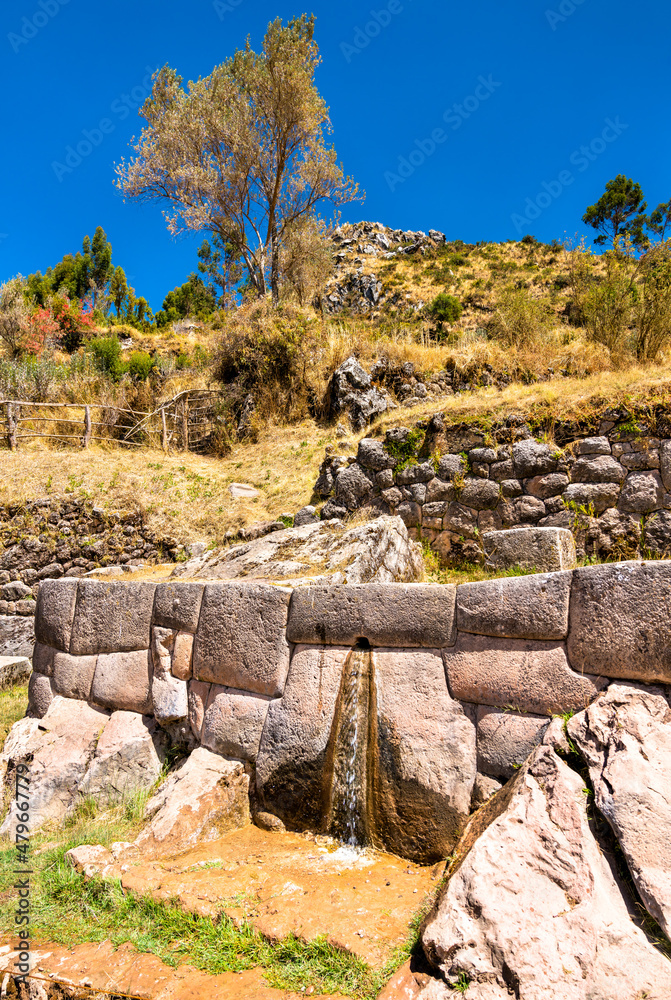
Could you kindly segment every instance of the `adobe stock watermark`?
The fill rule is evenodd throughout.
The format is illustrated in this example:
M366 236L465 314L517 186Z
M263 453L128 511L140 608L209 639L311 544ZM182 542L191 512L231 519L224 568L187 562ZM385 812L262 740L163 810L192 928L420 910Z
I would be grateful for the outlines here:
M362 26L356 26L351 43L341 41L340 48L346 61L350 64L354 57L360 54L369 46L370 42L380 35L385 28L389 27L395 17L401 14L405 9L400 0L389 0L389 2L379 10L370 9L370 19Z
M20 33L12 32L8 33L7 38L14 52L17 53L38 35L60 11L61 7L68 4L71 0L38 0L37 9L31 17L24 16L21 22Z
M405 156L400 156L396 171L385 171L384 178L392 194L399 185L404 183L449 139L449 133L439 126L433 130L428 138L416 139L412 150ZM503 83L495 81L491 74L486 78L482 76L478 77L478 83L474 91L459 103L454 104L443 112L442 120L446 125L450 125L452 131L458 131L466 121L476 113L484 102L488 101Z
M214 0L212 5L219 19L223 21L226 15L233 12L244 3L244 0Z
M549 9L546 12L546 18L553 31L557 30L559 24L565 23L575 12L582 5L588 0L562 0L557 10Z
M123 93L111 103L109 111L111 116L102 117L91 129L83 129L81 133L82 137L66 147L63 160L52 160L51 167L60 184L69 175L102 144L106 136L114 132L119 121L124 121L132 112L137 110L151 93L153 69L145 66L146 74L141 83L127 93Z
M542 190L533 198L527 197L524 212L511 214L511 219L519 235L528 230L528 224L535 221L563 194L565 189L573 184L576 178L574 171L566 169L560 172L555 179L548 181L544 180L541 185ZM577 173L584 173L629 126L617 116L614 121L610 118L605 119L605 129L587 145L581 146L570 155L569 162L576 169Z
M28 764L18 764L16 768L15 785L15 794L13 806L16 821L15 830L15 854L13 874L18 875L13 887L16 891L17 897L14 919L18 956L14 963L17 973L15 980L27 986L27 977L31 970L30 952L31 938L31 909L30 876L32 872L30 865L30 773Z

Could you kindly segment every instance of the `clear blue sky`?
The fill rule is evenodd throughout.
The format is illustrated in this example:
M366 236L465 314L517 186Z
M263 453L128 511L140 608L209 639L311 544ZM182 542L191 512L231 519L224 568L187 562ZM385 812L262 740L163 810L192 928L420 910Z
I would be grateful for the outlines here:
M77 252L83 236L102 224L113 245L115 262L125 268L137 292L158 309L166 292L195 270L198 238L174 241L166 231L160 207L124 204L113 185L114 167L142 125L136 111L146 93L147 74L168 62L186 79L206 75L250 35L257 49L269 20L312 11L317 15L317 37L323 57L317 83L331 109L334 142L345 167L367 192L366 203L345 209L344 220L372 219L399 228L444 230L451 240L504 240L530 233L546 241L583 230L581 214L602 193L606 181L621 171L640 182L651 206L671 198L670 81L671 8L667 0L647 0L634 6L621 0L474 0L464 4L403 0L380 3L265 0L13 0L0 10L0 79L4 154L1 160L0 278L46 268L67 252ZM86 142L85 129L99 142L68 174L53 164L66 164L66 149ZM107 134L94 132L105 118Z

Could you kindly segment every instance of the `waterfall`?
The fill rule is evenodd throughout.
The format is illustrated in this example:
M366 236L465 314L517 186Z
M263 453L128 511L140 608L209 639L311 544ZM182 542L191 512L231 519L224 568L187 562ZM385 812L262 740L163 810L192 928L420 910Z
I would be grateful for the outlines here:
M335 837L350 846L364 846L369 842L367 789L369 777L368 763L371 656L368 648L355 647L349 654L344 666L334 748L329 817L329 831Z

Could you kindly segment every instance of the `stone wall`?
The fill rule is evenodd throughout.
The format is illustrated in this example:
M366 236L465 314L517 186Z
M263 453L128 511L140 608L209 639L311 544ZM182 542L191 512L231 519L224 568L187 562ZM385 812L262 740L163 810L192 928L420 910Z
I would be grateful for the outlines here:
M251 773L255 808L273 813L294 829L326 830L333 807L335 761L343 729L344 689L355 680L367 709L360 726L369 841L401 855L426 860L446 856L454 846L471 810L509 778L546 734L552 716L582 710L616 678L646 684L671 684L671 562L627 562L454 586L414 584L320 585L292 589L263 583L119 582L67 579L43 582L37 598L36 641L30 687L30 714L42 718L56 696L89 704L99 710L148 716L187 751L200 746L223 757L245 762Z
M441 414L410 429L399 427L387 431L385 440L362 439L355 457L327 453L314 491L326 500L321 518L344 517L365 507L376 513L400 515L416 540L426 540L446 564L483 562L483 533L524 526L569 528L575 536L578 556L598 559L667 556L671 551L671 425L665 413L644 421L623 410L605 414L585 428L575 423L556 425L545 433L546 441L534 438L529 423L518 417L486 430L476 425L448 426Z

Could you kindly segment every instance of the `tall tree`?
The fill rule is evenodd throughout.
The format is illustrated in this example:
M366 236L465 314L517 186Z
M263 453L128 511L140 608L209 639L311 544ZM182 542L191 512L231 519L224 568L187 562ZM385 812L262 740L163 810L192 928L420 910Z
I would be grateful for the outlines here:
M93 239L90 244L90 250L89 254L91 262L89 278L89 285L91 289L93 308L99 307L100 299L104 301L114 270L112 264L112 247L102 227L98 226L95 231ZM89 238L85 237L85 245Z
M118 266L113 271L110 283L109 290L110 295L117 312L117 318L119 318L128 294L128 288L126 276L122 267Z
M140 111L147 124L134 148L136 157L117 166L117 184L126 197L167 201L168 228L174 235L192 229L216 236L243 260L252 285L260 296L266 293L269 276L274 303L279 299L280 251L287 232L301 218L312 215L320 202L327 200L339 206L358 197L358 188L337 162L335 148L326 146L325 137L332 130L327 106L315 87L314 76L321 59L314 37L314 18L303 15L284 26L280 18L269 24L260 54L253 51L249 42L205 78L182 87L182 79L167 65L155 76L153 92Z
M222 305L228 305L234 288L238 285L241 279L243 269L240 256L235 250L231 243L224 243L219 235L215 235L211 241L205 240L199 248L197 254L199 259L198 270L209 279L209 287L219 290L219 295Z
M601 234L594 239L597 246L612 243L614 247L622 237L629 237L633 245L639 249L646 246L648 240L644 233L644 228L647 222L645 212L647 205L640 185L624 175L620 174L614 179L607 182L605 192L595 204L588 207L582 221L597 230Z
M647 224L651 231L663 241L666 237L667 232L671 232L671 199L666 203L660 203L650 216Z

